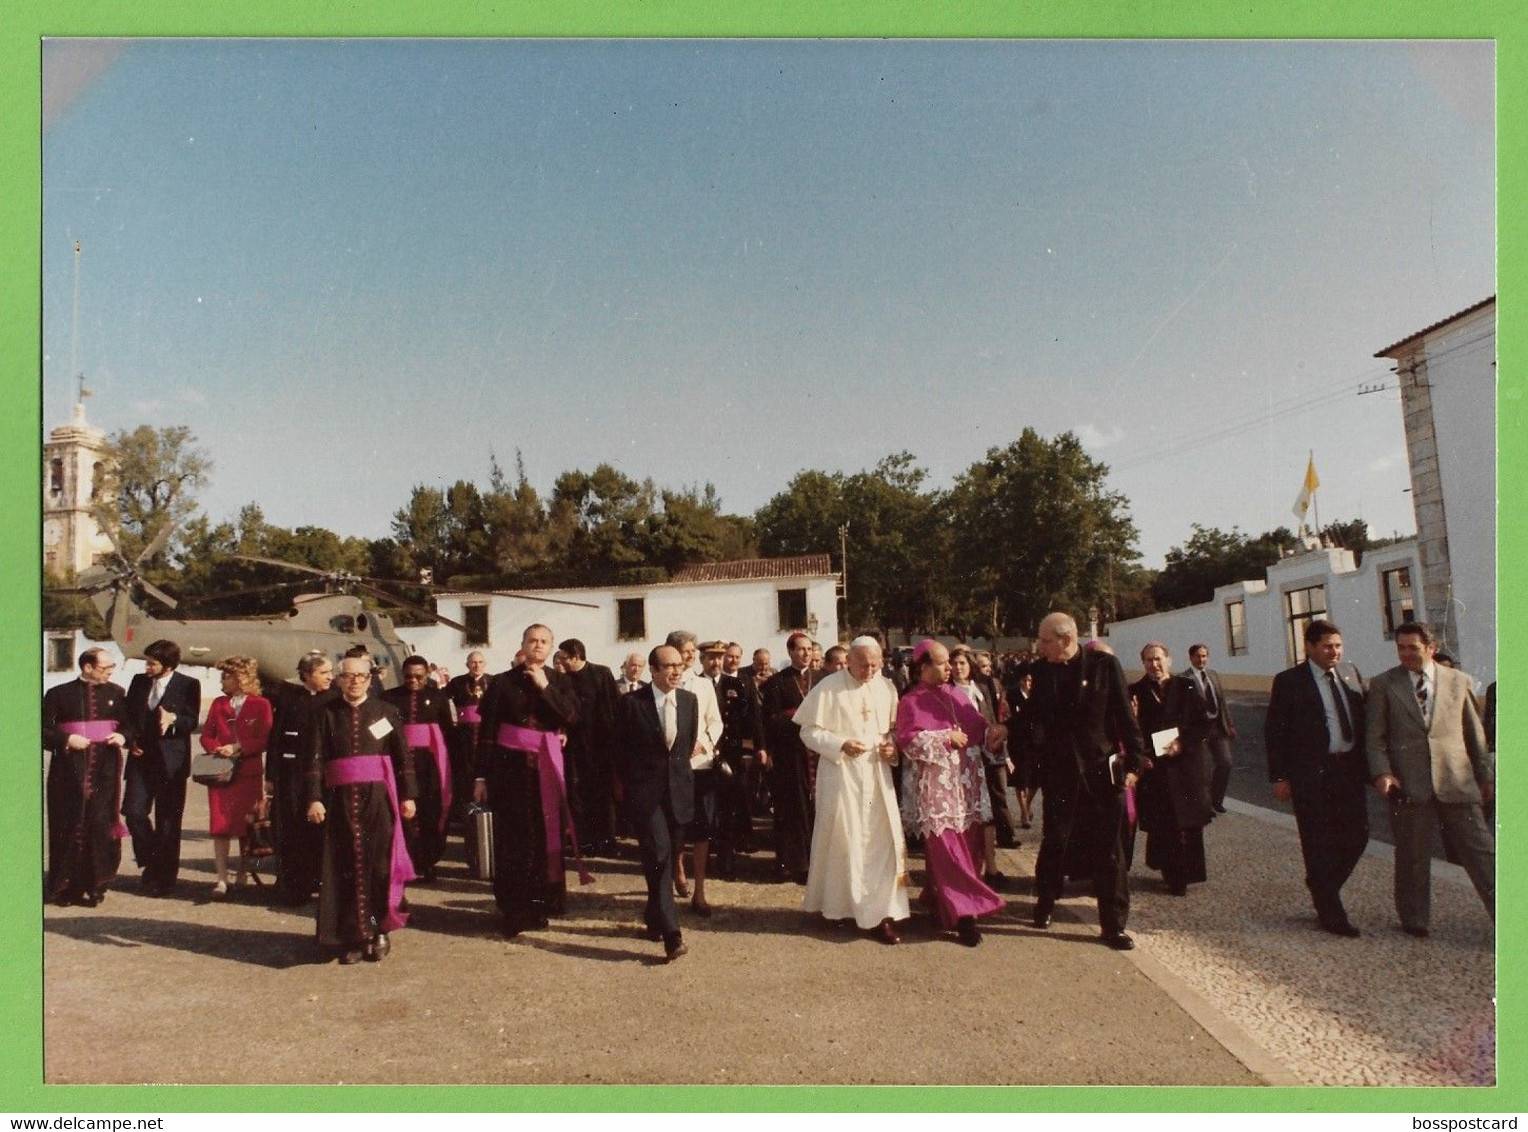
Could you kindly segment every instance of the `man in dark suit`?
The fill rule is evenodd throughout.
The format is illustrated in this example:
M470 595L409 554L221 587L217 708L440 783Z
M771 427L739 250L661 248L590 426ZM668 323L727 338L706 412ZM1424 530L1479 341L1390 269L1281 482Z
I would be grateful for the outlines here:
M190 736L198 726L201 688L198 681L178 672L181 655L178 645L168 640L158 640L145 647L145 673L134 677L127 692L126 708L135 737L125 769L123 815L131 835L135 861L142 870L141 883L146 895L166 896L174 889L178 875L182 821L190 764Z
M1038 776L1045 799L1041 845L1035 870L1037 900L1032 919L1036 927L1047 928L1062 890L1069 854L1092 877L1103 943L1119 951L1135 947L1125 930L1129 907L1129 890L1122 841L1125 774L1138 769L1144 743L1129 704L1123 672L1115 656L1100 650L1079 648L1077 625L1071 616L1055 611L1042 620L1036 642L1043 662L1036 665L1031 714L1037 746Z
M679 925L672 884L674 855L679 849L683 827L692 820L694 784L690 761L697 748L699 711L696 695L679 687L686 670L682 654L674 647L662 644L649 653L651 687L623 696L619 705L620 764L628 818L636 830L648 896L644 913L646 938L663 942L668 963L687 953Z
M1403 931L1419 939L1429 936L1431 831L1436 825L1458 855L1489 914L1495 919L1495 840L1483 816L1483 804L1493 796L1495 769L1484 728L1475 707L1470 680L1465 673L1435 662L1436 644L1429 629L1419 624L1405 624L1394 630L1399 665L1375 677L1369 689L1366 741L1368 769L1379 792L1391 799L1390 811L1395 843L1394 896Z
M1207 645L1200 643L1191 646L1189 650L1190 667L1183 674L1194 682L1205 702L1208 730L1204 742L1211 759L1211 802L1216 813L1226 813L1224 803L1232 768L1232 741L1238 736L1231 718L1219 674L1208 668L1209 651Z
M1269 777L1278 800L1293 803L1309 891L1322 929L1338 936L1357 937L1361 932L1350 922L1340 899L1340 890L1361 857L1369 837L1366 803L1365 706L1361 681L1352 665L1342 666L1343 643L1340 630L1331 622L1316 619L1307 626L1304 637L1307 660L1275 676L1264 725Z

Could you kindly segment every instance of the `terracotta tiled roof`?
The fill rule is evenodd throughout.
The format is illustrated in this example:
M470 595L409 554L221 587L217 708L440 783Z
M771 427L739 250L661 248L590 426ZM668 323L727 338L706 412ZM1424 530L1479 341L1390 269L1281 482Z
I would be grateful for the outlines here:
M1374 357L1379 358L1392 357L1398 349L1451 322L1473 313L1495 302L1494 295L1428 326L1394 343L1375 353Z
M694 564L682 567L671 574L671 583L761 580L818 576L831 576L833 572L829 554L815 554L791 557L750 559L727 562Z

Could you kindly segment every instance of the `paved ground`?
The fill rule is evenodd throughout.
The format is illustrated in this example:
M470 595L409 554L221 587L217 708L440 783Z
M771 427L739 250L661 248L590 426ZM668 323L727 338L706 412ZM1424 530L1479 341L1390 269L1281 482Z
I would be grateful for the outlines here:
M765 856L752 858L753 878L713 885L711 900L722 909L708 922L686 916L691 953L670 967L658 963L660 947L635 937L643 890L634 860L596 861L599 884L570 895L570 916L513 942L499 936L490 893L453 861L436 885L410 889L416 917L383 964L342 968L318 956L308 915L267 908L257 893L226 904L210 904L210 841L190 837L181 896L161 901L138 896L131 869L102 907L45 910L45 1069L48 1082L503 1083L818 1083L1482 1085L1494 1082L1494 928L1457 868L1437 865L1432 939L1417 942L1395 928L1385 846L1370 847L1345 896L1364 938L1348 941L1317 932L1303 890L1292 818L1236 801L1207 831L1210 883L1174 899L1137 859L1131 928L1141 947L1125 956L1098 946L1091 899L1070 895L1049 933L1027 925L1036 828L1002 862L1020 890L973 951L916 920L895 949L801 915L797 886L763 883ZM187 828L205 828L205 790L192 788Z

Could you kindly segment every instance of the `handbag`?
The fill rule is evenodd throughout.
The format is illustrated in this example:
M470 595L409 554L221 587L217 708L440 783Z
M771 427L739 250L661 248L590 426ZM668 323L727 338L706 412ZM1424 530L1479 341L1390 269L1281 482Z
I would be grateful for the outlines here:
M211 787L228 786L235 778L240 760L236 757L230 758L206 754L196 754L191 759L191 777L194 782Z
M276 851L276 847L269 807L268 803L259 803L247 815L246 833L241 840L242 855L248 859L257 859L272 856Z

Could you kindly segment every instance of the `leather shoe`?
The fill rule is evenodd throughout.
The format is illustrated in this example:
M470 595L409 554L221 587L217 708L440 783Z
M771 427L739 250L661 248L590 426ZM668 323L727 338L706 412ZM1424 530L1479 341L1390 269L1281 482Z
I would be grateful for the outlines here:
M1051 925L1054 906L1050 901L1040 901L1034 908L1031 919L1033 926L1040 929L1046 929Z
M982 935L976 921L973 916L963 916L957 922L957 935L960 943L969 947L975 947L981 943Z
M688 899L691 895L691 889L685 881L674 881L674 891L676 896L682 899Z
M1187 885L1183 883L1168 884L1167 890L1170 895L1177 897L1186 897L1188 893Z
M1213 807L1215 813L1220 814L1224 814L1228 812L1224 805L1216 804Z
M661 929L655 928L644 927L640 929L638 934L643 938L652 942L662 942L664 938L664 934Z
M351 949L342 952L339 957L338 961L340 965L353 965L359 963L362 957L362 951Z
M1349 921L1345 919L1340 920L1330 919L1320 921L1320 928L1328 933L1347 938L1358 938L1362 933Z
M676 934L665 938L665 961L671 963L687 953L688 949L680 935Z
M1429 937L1429 930L1427 927L1415 926L1403 926L1403 931L1407 934L1417 938L1425 939Z
M365 957L368 961L379 962L390 953L390 941L386 933L379 933L367 946L365 950Z
M1122 931L1103 935L1101 939L1106 946L1117 951L1126 951L1134 949L1135 945L1133 938Z
M882 921L878 928L874 930L874 936L881 942L888 945L896 945L900 943L900 936L892 919L888 917Z

